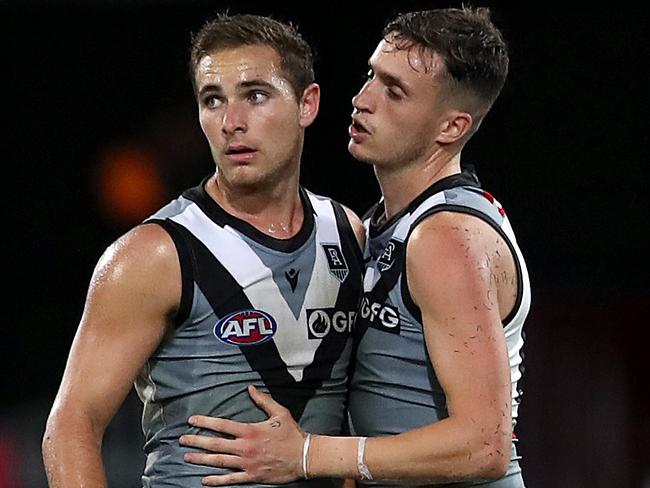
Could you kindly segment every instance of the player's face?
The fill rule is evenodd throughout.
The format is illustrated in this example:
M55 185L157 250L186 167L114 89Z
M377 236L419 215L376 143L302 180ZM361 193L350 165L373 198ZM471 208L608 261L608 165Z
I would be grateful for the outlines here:
M299 101L289 82L282 73L279 54L269 46L255 45L220 50L205 56L201 59L195 73L200 124L207 138L222 181L232 186L256 187L281 179L295 177L298 171L305 127L313 121L317 113L319 93L317 84L309 86Z
M349 129L350 139L348 149L356 159L382 167L396 167L425 160L437 149L436 141L444 111L439 107L440 87L436 74L443 68L441 59L433 53L422 53L417 49L396 49L389 39L380 42L369 61L370 67L368 79L352 101L354 109L352 116L353 122Z

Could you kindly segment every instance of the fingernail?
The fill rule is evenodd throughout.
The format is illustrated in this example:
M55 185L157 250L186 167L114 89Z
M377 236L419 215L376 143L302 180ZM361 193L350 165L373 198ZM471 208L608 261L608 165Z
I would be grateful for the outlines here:
M197 419L193 416L189 418L188 421L189 424L193 425L195 424Z

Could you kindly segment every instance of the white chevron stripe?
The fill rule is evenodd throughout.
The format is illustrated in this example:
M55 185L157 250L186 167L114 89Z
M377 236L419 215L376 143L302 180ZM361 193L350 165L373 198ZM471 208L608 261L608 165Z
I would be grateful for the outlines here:
M312 204L317 211L316 236L317 247L315 263L310 282L300 313L296 319L273 279L271 269L267 267L236 230L229 226L221 227L215 223L195 204L189 205L183 212L172 219L185 227L204 243L209 250L230 273L241 287L254 308L267 312L276 320L278 327L274 338L274 342L289 372L296 381L301 381L305 367L313 362L315 353L322 340L318 339L308 339L306 309L325 305L334 306L338 295L340 284L329 272L328 263L320 243L334 243L340 245L336 223L331 204L310 197ZM300 328L300 333L296 334L296 328Z

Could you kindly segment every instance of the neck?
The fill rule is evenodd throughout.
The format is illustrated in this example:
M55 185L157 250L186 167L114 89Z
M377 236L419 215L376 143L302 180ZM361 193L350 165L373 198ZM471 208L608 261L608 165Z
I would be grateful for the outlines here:
M446 177L460 172L460 152L452 154L444 152L438 152L424 162L409 164L396 168L375 166L375 173L384 199L385 217L389 219L405 208L418 196L434 183Z
M250 224L262 232L273 237L283 239L291 238L298 233L303 223L304 215L302 204L299 194L299 179L297 174L292 177L280 179L277 183L266 185L256 185L252 187L240 187L229 185L220 176L218 172L206 182L206 191L226 212Z

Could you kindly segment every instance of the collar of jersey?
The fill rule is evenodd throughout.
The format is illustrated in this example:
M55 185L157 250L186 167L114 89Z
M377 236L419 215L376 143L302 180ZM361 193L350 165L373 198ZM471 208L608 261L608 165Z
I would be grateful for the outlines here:
M284 252L292 252L300 248L309 238L314 227L314 210L308 197L303 188L299 186L299 193L304 211L303 223L298 233L289 239L277 239L262 232L247 222L234 216L223 209L205 190L205 184L212 175L208 175L195 187L185 191L182 195L197 204L206 215L218 225L222 227L229 226L256 242L273 250Z
M402 210L387 220L385 218L385 209L383 203L383 197L370 212L370 221L369 225L370 237L373 238L380 235L401 219L404 215L412 212L425 200L436 193L456 187L467 186L480 187L480 183L474 171L473 167L468 166L460 173L448 176L437 181L430 186L414 199Z

